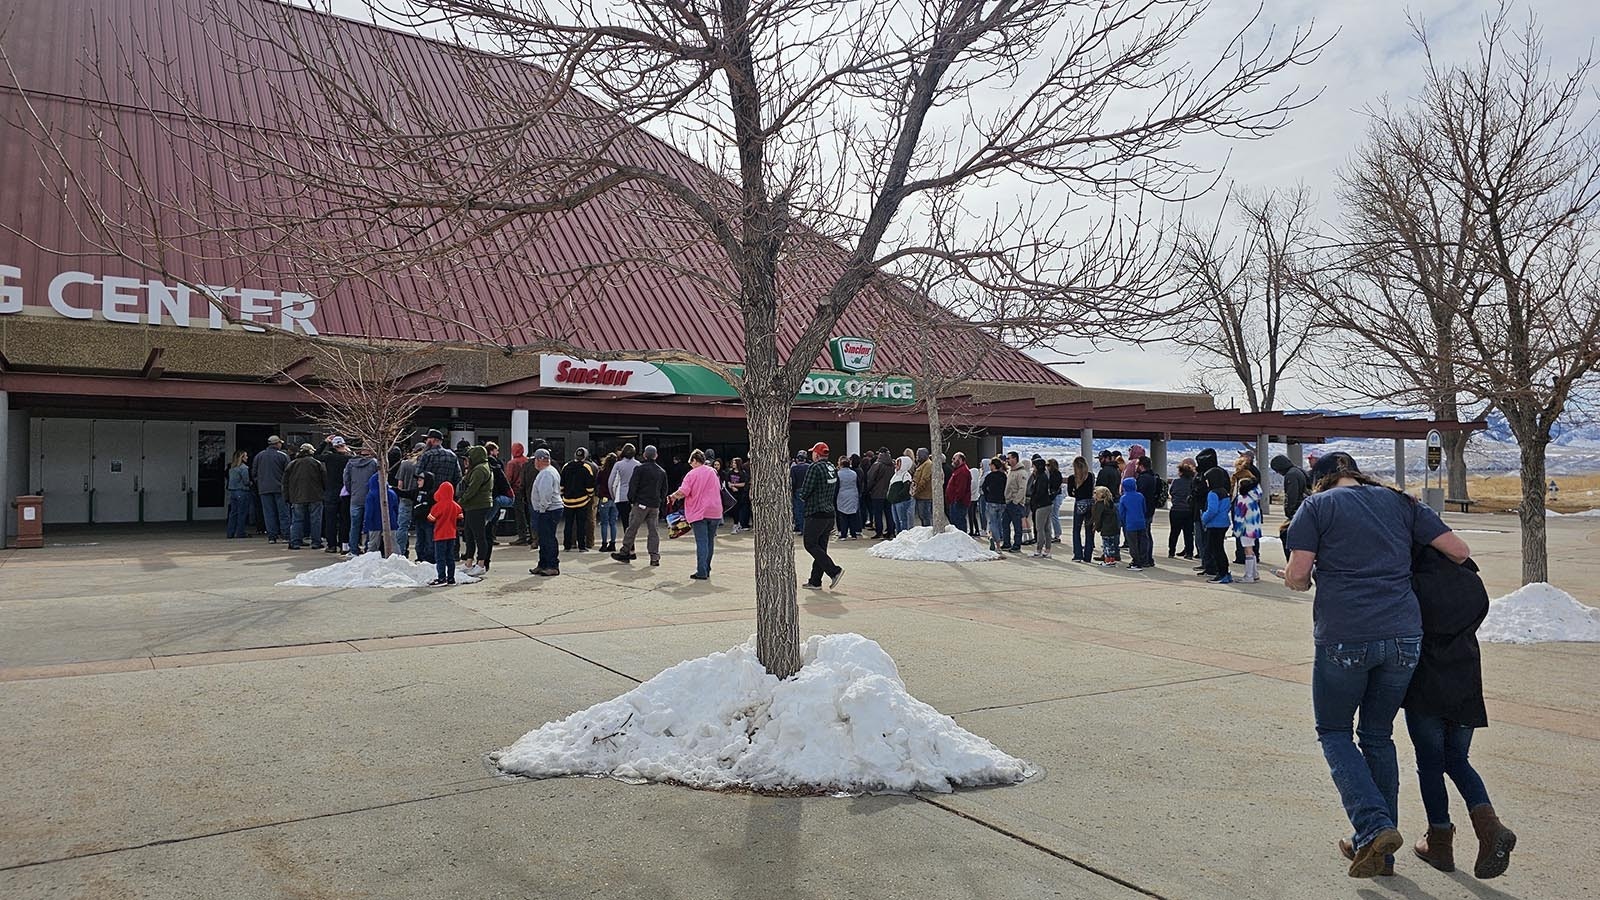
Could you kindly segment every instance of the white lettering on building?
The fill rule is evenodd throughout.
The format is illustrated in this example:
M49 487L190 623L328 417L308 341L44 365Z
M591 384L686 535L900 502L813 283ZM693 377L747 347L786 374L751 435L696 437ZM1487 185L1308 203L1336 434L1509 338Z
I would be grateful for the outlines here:
M49 310L62 317L81 320L99 318L109 322L158 326L168 323L186 329L194 319L194 303L205 304L205 327L219 331L226 325L223 311L187 286L121 276L98 276L87 272L73 270L58 273L49 281L46 292ZM286 330L318 335L314 320L318 301L305 293L208 286L204 289L218 302L228 306L245 330L262 332L268 329L250 323L259 322ZM17 314L24 310L23 272L18 266L0 265L0 314Z

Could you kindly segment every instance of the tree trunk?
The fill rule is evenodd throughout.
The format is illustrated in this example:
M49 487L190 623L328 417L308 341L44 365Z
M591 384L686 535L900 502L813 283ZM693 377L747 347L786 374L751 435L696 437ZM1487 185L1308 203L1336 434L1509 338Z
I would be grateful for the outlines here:
M757 656L767 671L781 679L794 674L801 667L791 498L788 472L790 424L790 397L751 394L745 398L752 474L751 495L757 607Z
M932 526L935 534L942 533L949 524L944 494L944 482L942 462L943 455L942 436L942 427L940 423L939 409L936 397L926 397L929 428L929 443L931 470Z
M1522 498L1519 508L1522 557L1522 582L1525 584L1548 581L1547 528L1545 495L1546 487L1546 447L1549 439L1540 440L1537 436L1525 441L1519 433L1518 437L1521 460L1520 474Z
M1442 433L1442 447L1446 472L1446 498L1469 499L1465 451L1469 435L1465 432L1450 431Z
M384 477L387 469L386 461L381 461L378 504L380 513L381 547L382 556L387 557L395 553L394 539L388 502L388 484Z

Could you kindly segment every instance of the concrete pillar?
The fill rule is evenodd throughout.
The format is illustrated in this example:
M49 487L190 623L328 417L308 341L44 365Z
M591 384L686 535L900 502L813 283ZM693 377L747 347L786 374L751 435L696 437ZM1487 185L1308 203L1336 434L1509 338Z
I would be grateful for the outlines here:
M1293 464L1304 468L1306 464L1303 445L1298 442L1291 442L1287 444L1287 454Z
M1170 434L1163 433L1152 439L1150 451L1152 469L1156 475L1164 479L1170 478L1171 474L1168 469L1168 445L1170 438Z
M1404 492L1406 485L1406 469L1405 440L1396 438L1394 442L1395 448L1394 453L1396 474L1395 479L1396 487Z
M1000 454L1003 444L1003 436L996 434L985 434L979 437L979 455L985 460L991 459Z
M1269 452L1271 439L1269 434L1258 434L1255 443L1255 465L1262 475L1261 494L1261 509L1263 516L1267 515L1270 509L1270 500L1271 494L1268 479L1271 473Z
M845 454L850 455L860 454L861 450L861 423L857 421L847 421L845 425Z
M1092 428L1083 428L1080 433L1080 453L1089 464L1091 471L1097 471L1096 466L1094 464L1095 457L1094 446L1094 433Z
M526 409L513 409L511 413L511 443L521 443L525 449L531 453L529 446L529 431L530 411Z

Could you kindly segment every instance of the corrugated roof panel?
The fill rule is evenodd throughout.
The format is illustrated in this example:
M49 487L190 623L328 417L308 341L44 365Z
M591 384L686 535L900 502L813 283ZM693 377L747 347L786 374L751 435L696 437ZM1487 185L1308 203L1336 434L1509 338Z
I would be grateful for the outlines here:
M184 190L191 173L208 173L213 188L229 205L265 202L326 209L338 199L282 179L246 184L201 142L184 143L187 124L162 83L176 85L205 117L241 124L211 140L287 140L263 129L296 114L305 133L328 133L332 117L302 104L281 108L274 94L314 98L310 79L273 46L247 37L257 33L311 42L335 24L329 55L346 67L352 80L380 96L397 89L390 65L402 70L427 113L461 125L504 120L508 110L473 85L487 84L513 95L543 89L547 76L536 67L447 47L433 41L260 0L234 0L241 33L213 11L207 0L11 0L18 9L6 44L22 86L66 99L35 98L45 119L76 135L107 114L119 121L157 191L205 206L205 191ZM472 243L449 260L344 281L320 299L317 324L325 334L464 341L478 332L517 345L553 336L600 349L678 347L727 362L742 361L742 315L736 304L674 265L720 281L730 276L720 250L698 225L648 190L633 188L611 192L572 212L509 228ZM208 283L235 281L287 290L316 279L315 245L269 248L266 235L243 233L236 243L192 238L179 244L186 272L198 268ZM0 151L8 176L0 185L0 214L44 244L87 250L54 192L39 185L33 146L17 129L6 129ZM793 345L849 251L804 235L795 239L780 270L779 348ZM974 378L1037 384L1069 383L1012 348L990 343ZM617 142L618 150L685 178L723 182L648 133L636 132ZM69 138L66 149L75 166L97 184L111 210L138 200L104 170L92 141ZM91 59L118 59L146 42L155 65L107 85L108 98L84 74ZM877 332L884 323L883 298L872 288L847 310L835 333ZM880 344L881 368L913 371L921 354L915 336L889 330ZM649 248L672 248L671 265L629 262L581 291L571 291L574 268L615 266ZM530 154L561 154L589 139L580 132L535 127L524 138ZM0 235L1 258L23 261L30 282L66 267ZM312 240L396 238L396 226L334 221ZM468 176L484 162L461 152L442 159ZM428 232L441 240L480 220L464 217ZM568 95L561 108L598 112L586 98ZM968 354L940 345L933 356L952 365ZM42 284L28 285L28 303L46 303ZM432 310L455 309L460 325L438 321ZM0 102L14 115L17 96L0 86ZM111 259L98 269L116 275L131 267ZM387 293L418 313L407 315L382 300ZM233 211L202 210L201 215L227 221Z

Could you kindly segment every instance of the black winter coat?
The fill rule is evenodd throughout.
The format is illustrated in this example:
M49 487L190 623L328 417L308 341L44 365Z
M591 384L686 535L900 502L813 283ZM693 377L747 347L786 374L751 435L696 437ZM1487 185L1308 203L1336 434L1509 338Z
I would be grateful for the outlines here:
M639 506L658 509L665 505L665 499L668 492L668 478L664 469L655 460L643 460L636 466L631 477L628 496L630 503Z
M1472 559L1458 565L1433 547L1419 545L1414 549L1412 583L1420 605L1424 632L1420 658L1403 704L1409 713L1438 716L1460 725L1485 728L1488 723L1483 694L1480 652L1475 632L1489 610L1489 597Z

